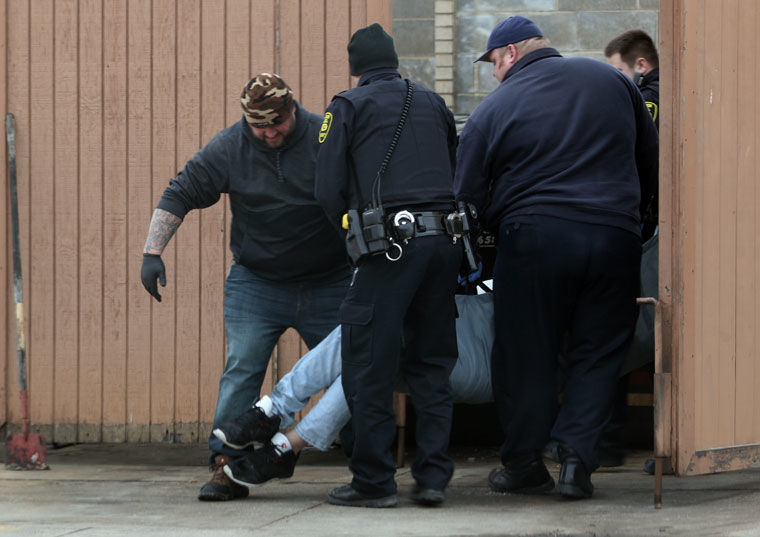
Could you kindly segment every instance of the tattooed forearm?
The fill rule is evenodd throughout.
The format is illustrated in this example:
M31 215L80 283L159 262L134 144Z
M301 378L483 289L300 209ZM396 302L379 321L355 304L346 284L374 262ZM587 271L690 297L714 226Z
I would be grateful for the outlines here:
M182 222L182 219L171 213L162 209L155 209L151 221L149 231L144 250L145 253L157 254L160 255Z

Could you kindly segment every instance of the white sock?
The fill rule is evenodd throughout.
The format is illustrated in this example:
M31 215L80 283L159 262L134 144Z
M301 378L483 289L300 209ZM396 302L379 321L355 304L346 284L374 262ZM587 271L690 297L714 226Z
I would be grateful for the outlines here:
M283 454L293 449L287 437L283 433L278 432L271 438L270 442L274 445L276 449L280 454Z
M255 406L260 408L266 415L268 417L273 417L273 403L269 396L265 395L258 400L255 404Z

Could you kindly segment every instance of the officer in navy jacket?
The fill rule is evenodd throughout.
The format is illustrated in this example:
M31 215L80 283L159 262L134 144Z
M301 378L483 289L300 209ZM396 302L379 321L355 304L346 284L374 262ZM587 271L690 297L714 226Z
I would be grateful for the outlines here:
M277 74L261 73L247 83L241 95L242 119L219 133L190 159L165 190L153 214L145 247L141 275L146 290L160 302L157 279L165 286L166 278L161 253L190 210L208 207L219 201L222 193L228 193L231 211L230 248L234 257L225 284L224 314L227 354L225 369L220 381L213 429L241 414L258 397L272 350L280 335L290 327L295 328L309 347L313 347L337 325L337 310L347 288L350 271L342 242L314 197L314 176L318 146L316 137L322 118L310 113L296 102L290 89ZM248 496L248 489L233 482L224 474L223 467L230 459L246 455L249 450L231 448L211 434L209 441L212 479L200 489L200 500L223 501Z
M490 34L486 52L477 59L491 61L500 85L480 103L469 119L460 137L455 184L457 198L475 205L486 226L498 231L497 258L494 279L496 337L492 363L494 397L506 437L500 453L504 466L491 472L488 483L496 491L535 493L552 490L555 483L542 462L541 450L551 438L558 442L562 466L557 487L559 493L572 499L592 496L591 474L598 466L596 451L599 435L608 420L620 368L633 332L637 311L635 300L639 289L641 192L656 187L658 134L640 93L629 78L605 63L585 58L562 58L531 20L515 15L501 22ZM562 406L555 420L557 397L556 375L557 355L566 345L569 373Z
M351 74L360 77L357 87L336 96L328 107L320 135L321 146L317 164L316 197L337 227L348 210L356 210L363 226L380 216L388 235L389 250L358 257L352 283L339 314L342 325L342 380L356 437L350 468L354 475L352 483L332 490L327 500L332 504L389 507L398 502L394 478L395 466L390 449L395 435L392 395L398 373L407 381L417 413L417 457L411 469L417 484L412 498L422 504L442 503L444 490L453 472L453 463L447 454L452 405L447 379L457 358L454 293L463 250L445 231L443 220L454 209L453 174L456 135L453 117L438 94L413 83L408 115L383 174L379 173L395 134L409 90L397 71L398 61L391 37L377 24L356 31L348 46ZM402 338L407 352L400 357Z

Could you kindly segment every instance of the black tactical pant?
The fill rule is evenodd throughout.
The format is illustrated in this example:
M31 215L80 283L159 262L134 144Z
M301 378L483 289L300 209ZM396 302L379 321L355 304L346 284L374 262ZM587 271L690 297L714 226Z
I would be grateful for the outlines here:
M500 224L494 280L494 300L496 335L492 363L492 381L495 400L506 438L501 450L502 460L506 462L513 456L542 449L550 438L569 445L578 453L590 473L598 467L596 448L601 433L610 417L620 369L633 333L637 312L635 301L638 293L641 246L639 237L629 231L609 226L589 224L542 216L526 216L504 221ZM561 408L554 421L557 399L557 358L564 342L568 372Z
M447 453L453 404L448 380L457 358L454 296L462 253L461 247L444 234L412 239L405 247L400 261L391 262L382 254L361 261L339 313L342 329L342 384L352 416L355 439L350 468L354 475L352 485L355 490L370 496L382 496L396 493L395 467L391 451L395 430L392 396L399 374L409 387L417 417L416 439L417 455L411 469L413 477L424 488L444 489L453 473L453 462ZM401 356L402 337L405 350Z

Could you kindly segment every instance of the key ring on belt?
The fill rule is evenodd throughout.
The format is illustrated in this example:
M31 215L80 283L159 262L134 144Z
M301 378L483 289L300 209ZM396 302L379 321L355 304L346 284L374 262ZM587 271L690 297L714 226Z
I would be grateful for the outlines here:
M388 251L386 251L385 255L387 259L393 262L397 261L401 258L403 254L403 250L400 244L392 241L390 247ZM392 248L395 247L398 249L398 255L395 257L391 257L390 252L390 248Z

